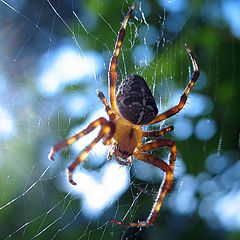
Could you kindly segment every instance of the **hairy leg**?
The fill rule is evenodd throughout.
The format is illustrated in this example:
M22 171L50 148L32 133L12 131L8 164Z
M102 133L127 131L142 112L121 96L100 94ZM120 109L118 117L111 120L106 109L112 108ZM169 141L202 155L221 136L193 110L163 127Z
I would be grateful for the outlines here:
M68 168L68 178L70 183L74 185L76 185L76 182L74 182L72 177L74 169L86 158L88 154L91 150L103 137L108 135L108 138L111 138L114 132L114 128L111 124L113 123L108 122L102 126L100 131L95 139L82 151L74 161Z
M146 227L153 224L161 208L164 199L168 191L172 186L172 182L174 178L174 163L176 159L176 147L175 142L169 139L156 139L158 140L148 142L142 145L139 149L139 150L134 153L134 156L140 160L141 160L158 167L164 171L165 173L162 183L158 191L151 211L146 221L143 221L135 223L125 223L121 221L114 220L110 220L113 222L117 224L122 225L129 227ZM168 164L166 163L162 160L155 156L151 154L144 153L145 151L149 151L158 148L162 148L164 147L168 147L170 151L169 162Z
M199 70L197 63L191 50L185 44L185 48L191 60L194 72L189 83L185 89L183 94L182 95L178 104L166 111L158 115L150 124L154 124L164 120L178 113L184 106L187 100L187 98L190 92L198 78L200 73Z
M108 76L109 82L109 87L110 103L113 110L117 115L118 112L116 102L116 94L117 74L117 70L116 72L118 58L122 44L125 34L127 24L130 16L136 6L136 4L138 3L134 2L126 16L123 21L121 25L121 27L119 31L118 36L113 53L112 57L110 61L109 68Z
M97 119L89 124L88 127L71 137L56 144L52 147L48 156L49 160L54 160L54 156L56 152L57 152L63 148L67 146L72 144L82 137L86 135L92 131L97 127L100 125L102 126L108 123L108 122L105 118L101 117Z
M174 127L173 126L169 126L160 130L147 131L143 131L142 133L144 138L145 137L152 137L156 138L164 135L169 132L174 130Z
M97 90L97 94L100 99L104 105L105 107L105 109L108 115L110 120L112 121L116 118L116 114L113 112L108 103L106 98L103 93L99 90Z

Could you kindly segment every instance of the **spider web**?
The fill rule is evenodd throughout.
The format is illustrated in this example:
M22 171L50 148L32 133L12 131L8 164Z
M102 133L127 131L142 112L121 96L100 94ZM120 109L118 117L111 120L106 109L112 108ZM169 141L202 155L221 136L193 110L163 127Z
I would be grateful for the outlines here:
M237 98L239 91L237 81L239 61L236 56L239 46L238 16L235 12L237 1L205 1L201 3L185 1L140 1L129 22L118 65L119 80L133 73L141 75L145 78L153 92L161 112L177 103L192 72L190 62L183 46L186 42L196 55L201 69L201 76L191 94L183 111L176 116L153 127L157 129L173 124L175 128L174 132L166 136L176 141L178 149L175 174L176 182L172 193L168 194L154 226L144 229L130 229L112 224L108 219L115 219L128 222L145 220L150 212L156 192L161 182L163 174L160 170L136 160L131 167L120 166L114 160L106 162L107 148L100 144L95 147L87 159L74 173L74 178L78 184L75 188L68 183L65 171L69 164L77 155L96 135L98 129L68 148L57 154L54 162L48 161L47 156L52 145L86 127L88 123L100 116L106 116L94 90L101 89L107 97L107 77L108 65L121 23L132 2L123 0L115 3L108 1L31 1L0 1L0 26L2 30L0 37L1 44L0 77L0 139L1 143L0 154L0 239L159 239L159 235L164 239L196 239L196 230L200 239L238 239L240 230L239 207L240 194L239 177L239 130ZM167 160L168 151L164 149L153 153Z

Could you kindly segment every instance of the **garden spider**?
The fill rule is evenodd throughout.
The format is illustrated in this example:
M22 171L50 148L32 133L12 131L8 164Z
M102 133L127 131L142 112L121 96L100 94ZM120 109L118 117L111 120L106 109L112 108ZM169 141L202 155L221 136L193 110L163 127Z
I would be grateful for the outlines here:
M148 131L143 131L142 126L155 124L168 118L176 114L182 109L186 102L189 93L199 76L199 70L195 59L190 49L185 44L185 48L190 58L194 72L180 99L179 103L163 113L159 114L155 100L145 81L141 76L133 75L126 77L120 85L116 95L117 75L116 71L118 58L124 37L127 24L131 14L136 6L137 2L134 2L123 21L120 28L112 57L110 61L108 75L109 84L110 106L102 92L97 89L97 94L104 106L110 120L101 117L93 121L85 129L73 136L53 146L49 154L49 159L54 161L54 154L63 148L74 143L79 139L92 131L99 126L101 127L97 137L82 151L68 168L68 179L71 184L76 185L72 177L74 169L85 159L90 151L96 143L103 139L103 144L110 146L108 154L108 159L114 156L117 162L124 165L130 165L134 157L139 160L146 162L159 168L165 173L160 187L157 193L156 198L151 211L146 221L134 223L125 223L121 221L110 220L115 223L131 227L146 227L153 224L160 209L167 192L171 190L172 184L174 177L174 163L176 159L176 143L170 139L158 138L173 130L173 125L160 130ZM158 148L169 147L169 162L167 163L158 157L147 152ZM143 143L142 138L153 138L153 140Z

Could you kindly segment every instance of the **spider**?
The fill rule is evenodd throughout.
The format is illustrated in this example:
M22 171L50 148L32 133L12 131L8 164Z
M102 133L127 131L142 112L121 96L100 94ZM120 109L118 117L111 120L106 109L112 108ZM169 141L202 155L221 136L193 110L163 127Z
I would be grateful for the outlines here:
M110 105L102 92L97 89L97 94L104 106L109 118L100 117L89 124L86 128L75 135L53 146L49 154L49 159L54 161L54 154L63 148L72 144L95 129L100 125L100 130L97 136L77 157L68 168L68 179L71 184L76 185L76 183L73 179L73 171L87 156L96 143L103 139L103 144L111 146L109 148L107 159L110 159L113 155L119 164L126 165L132 165L133 157L138 160L146 162L159 168L165 173L160 187L158 191L151 211L146 221L126 223L112 219L111 221L117 224L132 227L147 227L153 224L159 212L166 194L171 190L174 177L174 163L176 159L176 145L174 141L170 139L160 137L173 130L173 125L159 130L147 131L143 131L142 127L158 123L178 113L185 105L189 93L198 78L200 72L193 54L190 48L185 44L185 48L190 58L194 72L177 105L174 106L162 113L158 114L158 109L154 98L145 80L140 75L131 75L126 77L120 85L116 94L117 78L117 62L124 37L128 21L138 2L134 2L125 17L121 25L109 65L108 78L110 101ZM169 152L168 163L157 156L147 152L156 149L165 147L169 148ZM152 138L152 140L143 143L143 138Z

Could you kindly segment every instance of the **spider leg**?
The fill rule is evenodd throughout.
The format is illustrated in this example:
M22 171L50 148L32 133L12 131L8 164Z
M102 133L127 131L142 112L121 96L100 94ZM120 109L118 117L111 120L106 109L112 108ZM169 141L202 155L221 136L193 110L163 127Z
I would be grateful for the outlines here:
M88 154L94 146L95 145L105 136L109 134L108 138L111 138L114 132L115 125L110 124L110 122L108 122L103 125L102 126L100 131L95 139L81 152L75 160L68 168L68 178L70 183L74 185L76 185L76 183L73 179L72 177L74 169L86 158Z
M164 172L167 172L169 167L167 163L158 157L152 154L146 153L140 151L136 151L135 153L134 151L134 157L137 159L145 162L155 166L159 168Z
M189 49L185 43L185 48L190 58L194 72L189 83L185 89L183 94L182 95L178 104L166 111L158 115L150 124L154 124L164 120L178 113L184 106L187 100L187 98L190 92L198 78L200 73L196 60L190 48Z
M113 121L116 117L116 115L112 110L109 105L105 96L101 91L97 89L97 91L96 91L98 96L104 105L105 107L105 109L109 117L109 119Z
M159 137L165 135L166 133L174 130L174 127L173 126L169 126L160 130L147 131L143 131L142 133L144 138L145 137L156 137L154 138Z
M113 222L117 224L122 225L129 227L147 227L153 224L160 209L162 205L164 199L169 190L172 186L172 182L174 178L174 163L176 159L176 147L175 142L169 139L156 139L158 140L148 142L142 145L138 150L134 152L134 157L141 160L158 167L165 172L164 179L163 177L162 183L158 191L154 204L150 213L146 221L143 221L135 223L125 223L121 221L111 220ZM167 147L170 149L169 164L165 163L164 161L157 157L151 154L144 153L145 151L149 151L157 148L161 148L163 147Z
M88 125L89 126L75 135L61 142L56 144L52 147L48 156L49 160L54 160L54 154L63 148L67 146L72 144L82 137L86 135L92 131L97 127L100 125L102 126L106 125L110 125L110 121L109 123L105 118L101 117L100 117ZM111 124L112 129L113 128L116 126L112 126L114 124ZM113 130L112 130L113 132L115 131Z
M122 44L125 34L127 24L131 14L136 6L136 4L138 3L134 2L124 19L121 25L121 27L119 31L118 36L113 53L112 57L110 61L108 74L109 88L110 101L112 108L115 113L118 113L115 95L116 95L117 74L117 70L116 72L118 58Z

